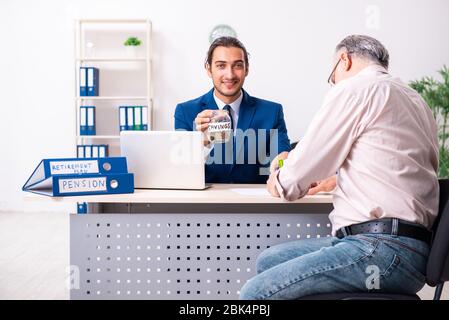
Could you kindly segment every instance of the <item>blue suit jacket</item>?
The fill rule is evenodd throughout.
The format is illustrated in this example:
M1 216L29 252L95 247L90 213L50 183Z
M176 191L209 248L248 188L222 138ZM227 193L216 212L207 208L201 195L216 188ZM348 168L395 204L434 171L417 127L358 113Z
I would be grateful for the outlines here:
M247 134L245 139L237 136L228 143L232 144L215 144L206 162L206 183L266 183L268 177L267 172L271 159L281 152L290 150L290 145L283 114L282 105L250 96L243 89L243 98L240 107L237 128L237 133L251 129L255 129L255 135ZM206 94L194 100L178 104L175 113L175 130L195 131L194 120L198 113L208 109L212 110L218 109L213 94L213 89ZM277 129L277 150L275 150L276 141L271 141L276 138L271 129ZM236 141L244 141L244 143L236 143Z

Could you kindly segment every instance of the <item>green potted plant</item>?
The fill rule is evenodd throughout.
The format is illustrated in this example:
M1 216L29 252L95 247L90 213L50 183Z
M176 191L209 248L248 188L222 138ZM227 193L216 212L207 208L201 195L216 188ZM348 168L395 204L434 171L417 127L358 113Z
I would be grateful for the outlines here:
M137 49L141 44L143 42L136 37L129 37L124 43L125 48L127 52L128 56L132 57L136 57L137 55Z
M430 107L437 122L438 128L439 150L440 154L439 159L439 178L449 178L449 146L446 144L449 137L449 122L448 124L449 116L449 69L445 66L437 72L442 76L442 81L437 81L431 77L425 77L419 80L412 81L409 85L419 93Z

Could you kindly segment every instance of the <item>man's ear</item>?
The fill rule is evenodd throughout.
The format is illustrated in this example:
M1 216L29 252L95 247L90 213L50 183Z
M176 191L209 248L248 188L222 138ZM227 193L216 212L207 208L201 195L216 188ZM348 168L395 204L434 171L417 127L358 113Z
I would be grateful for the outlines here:
M352 65L352 60L350 56L347 52L342 52L340 56L341 61L342 59L344 69L345 71L349 71L351 69Z
M212 76L211 67L209 63L206 63L205 66L205 68L209 77L212 78Z
M248 76L249 72L249 65L246 65L246 68L245 77Z

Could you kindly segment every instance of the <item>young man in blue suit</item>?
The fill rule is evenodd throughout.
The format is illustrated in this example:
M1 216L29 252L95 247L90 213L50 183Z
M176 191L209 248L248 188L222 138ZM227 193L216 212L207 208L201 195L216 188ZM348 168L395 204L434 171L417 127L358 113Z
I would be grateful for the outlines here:
M290 144L283 115L282 105L250 96L242 87L249 70L248 55L246 49L240 41L232 37L222 37L215 40L210 46L205 65L208 75L213 81L214 88L204 95L196 99L177 105L175 113L175 130L198 131L205 133L204 144L209 155L206 164L206 183L266 183L268 177L270 161L274 159L285 158L290 148ZM214 111L219 109L229 110L234 136L228 143L218 144L212 144L206 133Z

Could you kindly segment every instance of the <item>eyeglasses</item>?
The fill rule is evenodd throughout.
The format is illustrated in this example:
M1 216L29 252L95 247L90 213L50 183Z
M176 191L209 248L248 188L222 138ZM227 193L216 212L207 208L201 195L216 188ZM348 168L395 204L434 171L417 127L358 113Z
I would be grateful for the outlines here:
M331 85L335 85L335 80L334 75L335 71L339 64L341 60L342 59L339 59L336 64L328 78L327 82Z

